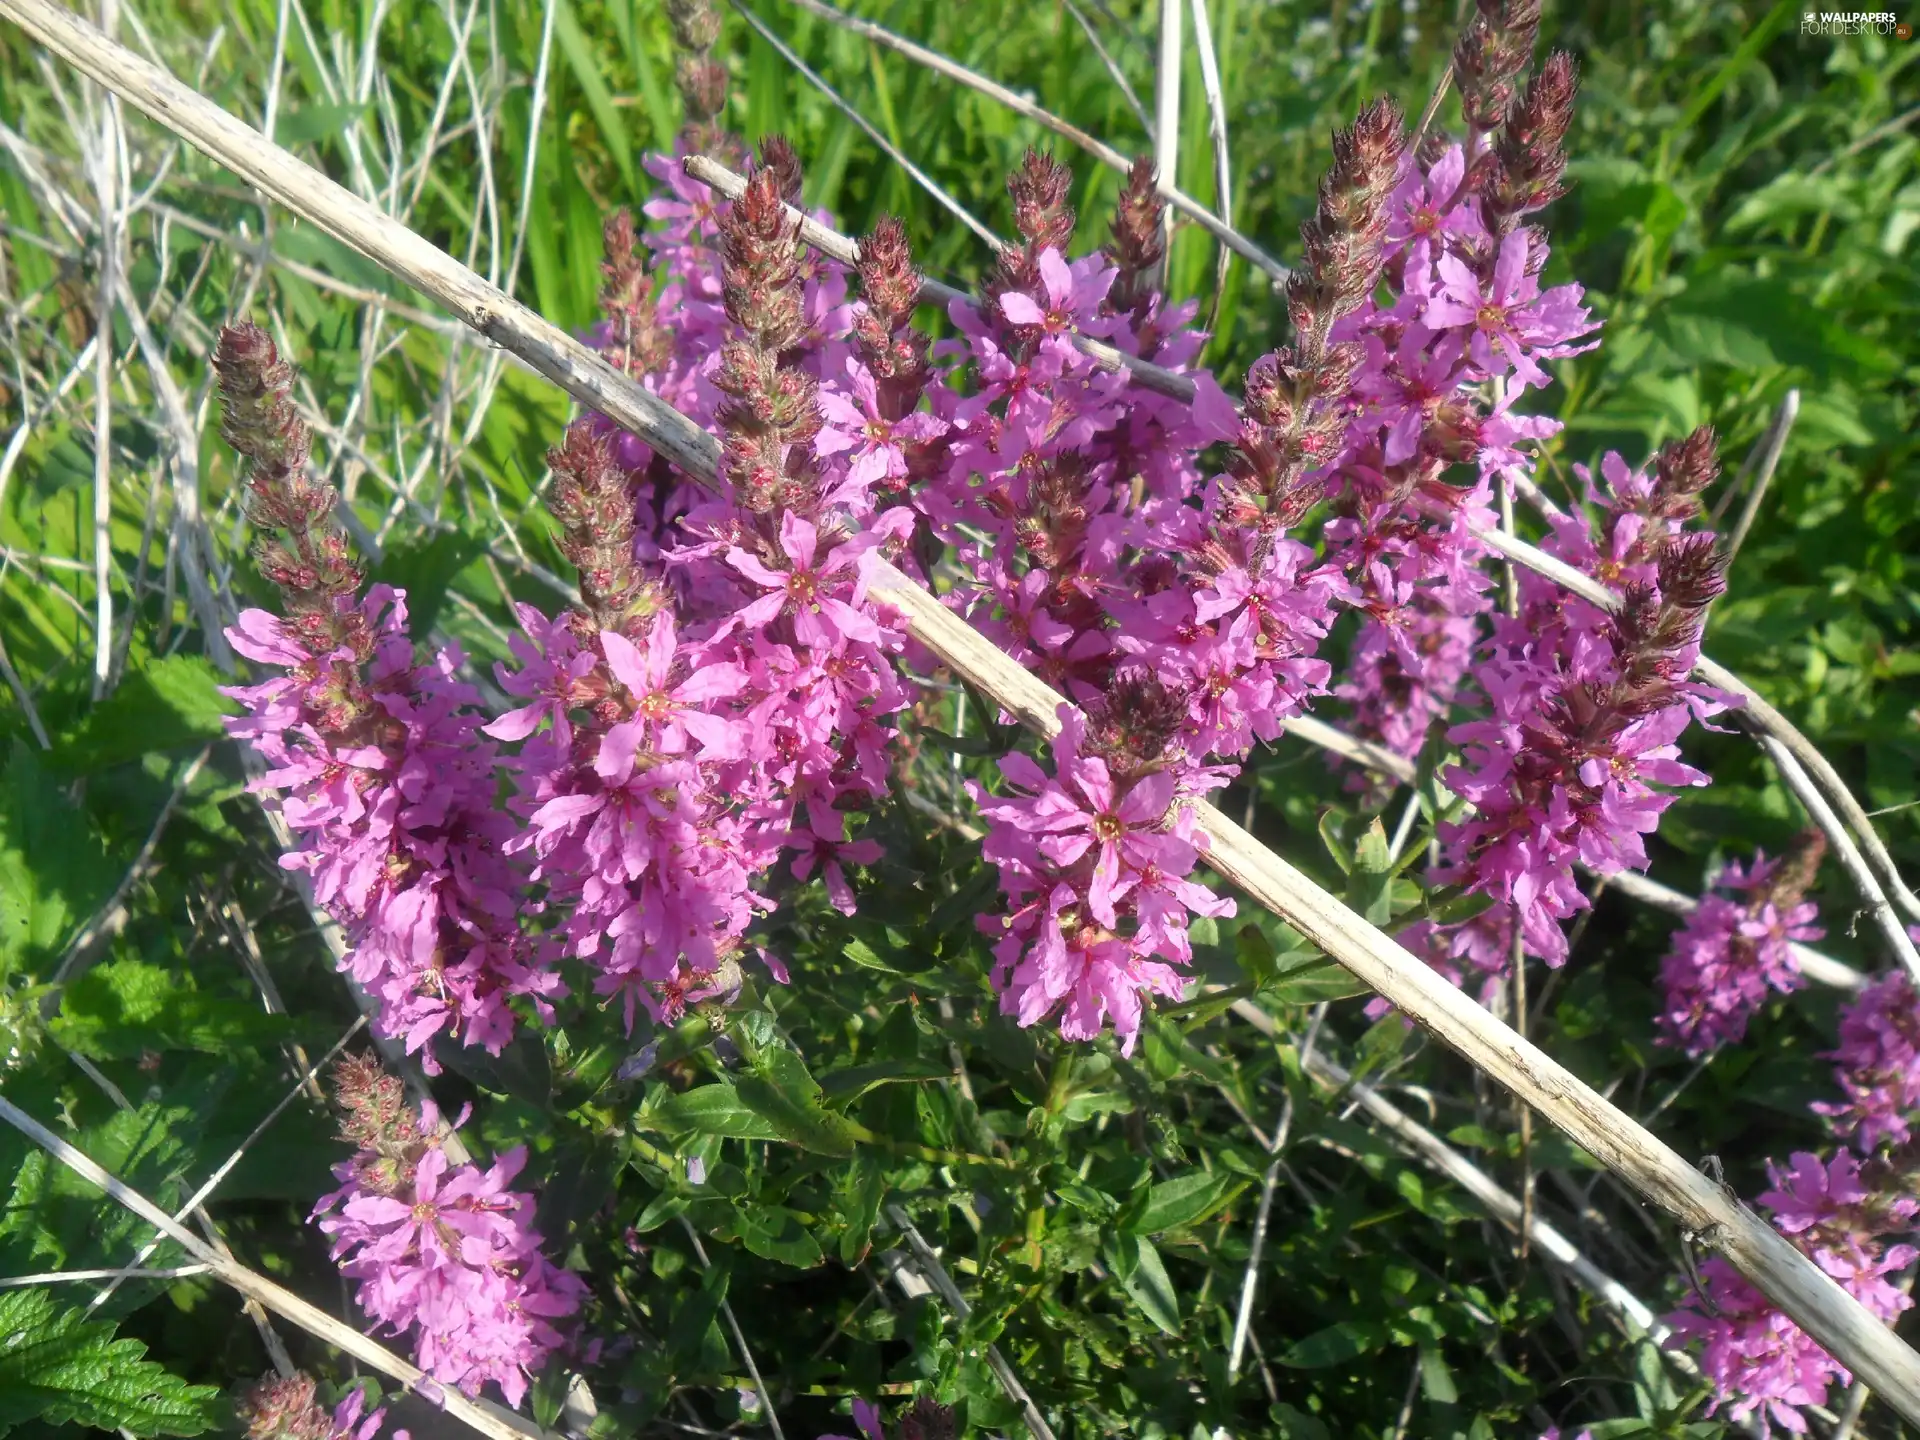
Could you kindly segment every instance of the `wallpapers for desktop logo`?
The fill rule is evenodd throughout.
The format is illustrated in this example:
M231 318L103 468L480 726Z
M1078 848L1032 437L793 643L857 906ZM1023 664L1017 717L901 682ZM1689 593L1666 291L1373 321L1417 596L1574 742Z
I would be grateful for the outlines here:
M1873 34L1904 40L1912 38L1912 27L1892 12L1807 11L1802 13L1800 34L1805 35L1838 36Z

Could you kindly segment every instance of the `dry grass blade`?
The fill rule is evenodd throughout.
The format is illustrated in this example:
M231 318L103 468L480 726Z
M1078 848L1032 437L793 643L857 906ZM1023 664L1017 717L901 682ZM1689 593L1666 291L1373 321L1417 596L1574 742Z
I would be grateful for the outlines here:
M244 1296L378 1372L423 1395L446 1414L492 1440L520 1440L543 1433L522 1418L440 1386L417 1367L264 1276L226 1256L186 1230L144 1195L134 1191L75 1147L1 1096L0 1117L75 1174L91 1182L116 1202L165 1233L212 1274Z
M1218 61L1205 0L1191 0L1196 47L1209 115L1209 133L1213 151L1216 203L1222 215L1231 223L1232 214L1231 162L1227 128L1227 113ZM1231 257L1231 250L1223 244L1219 247L1214 288L1206 328L1210 333L1215 329L1224 293Z
M1642 1299L1591 1261L1561 1230L1536 1215L1527 1215L1521 1200L1507 1191L1464 1155L1397 1107L1365 1082L1356 1083L1344 1068L1320 1053L1304 1052L1302 1064L1308 1075L1327 1089L1355 1103L1407 1154L1464 1189L1495 1219L1510 1229L1525 1229L1533 1245L1559 1266L1618 1318L1629 1335L1663 1343L1671 1333ZM1250 1001L1235 1001L1233 1013L1270 1037L1279 1033L1271 1016ZM1699 1368L1683 1351L1663 1349L1663 1355L1674 1368L1689 1379L1699 1379Z
M1156 97L1154 147L1156 185L1164 195L1177 188L1181 124L1181 94L1183 74L1183 6L1180 0L1159 0L1159 26L1155 78ZM1157 287L1165 294L1171 261L1172 214L1163 210L1161 220L1162 256Z
M1250 1335L1253 1307L1257 1291L1259 1269L1269 1225L1272 1205L1295 1115L1295 1097L1290 1087L1273 1132L1263 1143L1271 1159L1264 1175L1231 1337L1227 1375L1230 1386L1237 1381ZM1323 1001L1314 1010L1301 1048L1303 1065L1310 1062L1329 1005ZM1263 1033L1275 1034L1271 1028Z
M1689 1235L1720 1252L1782 1311L1911 1420L1920 1421L1920 1358L1861 1304L1757 1216L1549 1056L1519 1036L1224 815L1202 806L1197 817L1212 867L1287 921L1346 969L1553 1123L1644 1197L1672 1213ZM400 277L433 295L589 405L637 434L696 478L714 483L718 446L712 437L551 324L509 299L458 262L332 183L161 71L109 41L50 0L0 0L0 10L41 42ZM870 589L875 598L901 611L913 633L957 673L1046 739L1058 734L1061 698L897 569L876 564Z
M134 1267L45 1272L20 1276L0 1277L0 1289L15 1288L60 1283L91 1282L107 1279L118 1281L129 1280L168 1280L186 1278L209 1273L211 1269L209 1265L198 1263L165 1268L147 1269Z
M852 121L939 204L958 219L998 254L1004 245L997 236L881 133L859 110L848 102L750 9L740 0L729 0L735 11L811 84Z
M866 20L848 14L821 0L786 0L790 3L899 53L990 98L1073 142L1106 164L1123 172L1130 168L1130 159L1109 145L996 82ZM1161 192L1168 202L1277 281L1285 282L1288 268L1204 206L1176 189L1163 177Z
M1789 389L1767 429L1711 513L1716 526L1730 501L1746 487L1751 475L1752 484L1741 512L1725 543L1726 564L1729 571L1754 521L1777 468L1800 406L1800 392L1796 389Z
M1139 97L1118 63L1101 40L1097 31L1074 0L1063 0L1066 8L1080 26L1087 39L1137 118L1150 143L1154 134L1154 125Z

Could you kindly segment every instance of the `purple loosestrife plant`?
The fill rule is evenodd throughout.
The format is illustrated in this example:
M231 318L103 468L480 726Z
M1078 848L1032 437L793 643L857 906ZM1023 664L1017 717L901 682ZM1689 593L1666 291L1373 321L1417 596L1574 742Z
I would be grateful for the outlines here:
M1666 998L1657 1022L1662 1043L1679 1047L1695 1058L1743 1037L1749 1020L1771 993L1789 994L1803 984L1791 944L1821 939L1825 932L1815 922L1818 908L1801 898L1811 884L1826 844L1822 833L1814 829L1802 837L1796 852L1785 860L1769 861L1761 851L1748 868L1731 861L1714 879L1713 886L1674 937L1673 947L1661 963L1660 981Z
M512 1406L521 1404L530 1378L566 1340L558 1326L577 1310L587 1290L578 1277L551 1264L541 1252L532 1196L507 1188L525 1163L525 1147L515 1147L486 1167L451 1163L436 1137L440 1120L430 1102L416 1115L405 1100L403 1086L369 1057L348 1057L334 1071L336 1098L344 1111L343 1136L358 1148L354 1157L334 1168L342 1187L319 1200L313 1213L344 1276L357 1282L356 1299L369 1318L392 1334L413 1336L417 1362L433 1379L475 1395L492 1380Z
M490 734L522 745L516 760L517 806L528 827L512 846L533 852L534 876L563 916L550 945L596 969L595 988L670 1021L689 1003L737 992L749 926L774 903L757 886L785 850L796 879L820 875L835 906L854 908L846 866L878 859L876 844L847 835L848 818L887 789L888 717L908 700L890 665L903 633L865 598L871 558L905 538L911 512L876 513L877 493L897 484L892 447L935 439L940 427L915 421L916 353L899 319L916 286L903 245L879 244L867 278L876 295L856 336L843 274L804 253L784 205L799 195L798 165L784 142L768 141L739 203L714 211L703 187L681 184L682 204L659 207L668 240L653 247L664 276L655 307L681 297L692 304L657 372L641 378L721 434L723 492L703 495L666 473L659 459L592 419L578 423L552 457L563 547L582 573L583 611L556 621L525 609L518 670L502 670L501 684L528 703L492 724ZM605 346L659 325L656 317L615 318L601 331ZM857 435L824 427L822 396L838 417L863 416Z
M1327 681L1328 665L1312 657L1342 584L1288 533L1320 495L1358 350L1329 343L1331 328L1371 290L1402 141L1398 112L1381 104L1336 140L1336 163L1304 235L1308 257L1288 288L1297 346L1264 362L1249 383L1249 418L1240 422L1206 376L1188 413L1139 407L1140 424L1115 435L1130 400L1123 378L1099 372L1066 340L1069 327L1137 346L1145 333L1163 361L1195 353L1180 337L1193 311L1157 321L1157 302L1130 283L1125 315L1107 302L1118 272L1100 256L1068 264L1059 252L1072 227L1059 167L1032 156L1010 185L1025 246L1006 251L991 293L1003 324L960 304L953 309L986 385L954 404L954 467L925 504L936 525L976 513L998 542L974 550L986 628L1004 627L1012 649L1084 706L1086 719L1064 709L1052 777L1021 755L1000 766L1019 794L997 802L975 793L992 828L983 853L998 866L1014 912L980 921L995 936L1003 1009L1029 1025L1057 1014L1068 1038L1091 1038L1110 1022L1129 1053L1141 1023L1141 993L1181 994L1191 917L1232 914L1230 903L1188 879L1200 856L1191 803L1237 772L1209 759L1242 755ZM1122 198L1112 252L1137 270L1151 252L1138 233L1152 214L1132 184ZM1205 481L1190 458L1167 460L1215 439L1236 442L1231 472Z
M1772 1188L1758 1198L1778 1228L1875 1315L1891 1325L1914 1302L1894 1277L1920 1259L1920 1250L1907 1243L1920 1210L1920 1158L1911 1141L1920 1102L1920 1005L1904 972L1895 971L1869 985L1840 1015L1840 1047L1830 1055L1843 1102L1815 1102L1813 1110L1829 1118L1838 1141L1852 1144L1824 1157L1808 1152L1795 1153L1787 1167L1768 1164ZM1680 1342L1699 1341L1701 1366L1715 1386L1714 1407L1739 1422L1753 1417L1768 1432L1775 1423L1793 1435L1808 1431L1803 1406L1824 1404L1830 1384L1850 1382L1849 1373L1717 1256L1700 1267L1706 1291L1667 1319Z
M439 1035L498 1054L517 1025L512 1000L522 996L543 1019L561 984L537 959L517 920L525 879L502 854L515 826L494 804L494 748L480 735L479 694L455 678L463 657L450 645L425 665L416 665L402 594L380 585L362 593L362 574L333 515L335 494L306 474L310 436L289 399L293 374L258 327L224 328L214 358L223 405L222 435L247 460L247 503L260 571L281 590L285 618L255 608L242 612L227 638L241 656L282 673L258 685L228 690L246 711L227 728L251 744L269 766L254 788L273 798L296 839L281 864L310 875L315 900L341 922L350 945L342 966L377 1000L376 1034L400 1038L432 1068L430 1041Z
M1520 581L1521 615L1498 618L1473 675L1491 710L1490 718L1457 725L1448 736L1464 748L1464 762L1447 770L1447 784L1477 807L1473 817L1441 829L1454 859L1441 876L1510 907L1528 950L1557 966L1567 954L1560 922L1589 904L1572 877L1576 860L1602 875L1647 864L1642 840L1674 797L1662 787L1706 784L1709 777L1679 761L1676 739L1692 720L1723 709L1727 698L1686 678L1697 658L1705 609L1724 587L1713 535L1679 529L1716 471L1710 431L1664 448L1650 476L1628 471L1617 455L1606 458L1604 492L1588 477L1590 499L1605 509L1598 540L1580 515L1558 520L1547 550L1621 589L1622 609L1612 616L1529 574Z
M246 1391L236 1402L236 1414L247 1440L376 1440L386 1415L384 1407L365 1413L366 1392L358 1387L351 1390L330 1412L316 1398L316 1383L310 1375L297 1371L287 1376L269 1375ZM392 1440L408 1440L409 1431L395 1430Z

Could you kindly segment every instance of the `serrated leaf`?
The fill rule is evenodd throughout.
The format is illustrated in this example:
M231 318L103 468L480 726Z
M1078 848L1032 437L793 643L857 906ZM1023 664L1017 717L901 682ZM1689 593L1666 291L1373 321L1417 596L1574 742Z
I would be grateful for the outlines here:
M79 924L109 896L117 876L82 812L72 805L36 752L16 741L0 781L0 978L19 970L37 969L58 954Z
M84 776L139 759L150 752L172 750L218 738L223 734L222 719L232 706L218 691L219 680L210 663L200 656L172 656L149 660L129 672L112 694L91 709L77 727L58 742L54 754L62 769Z
M153 1233L145 1223L8 1127L0 1131L0 1176L12 1178L12 1190L0 1212L0 1271L91 1267L125 1263L125 1256ZM170 1208L182 1194L184 1173L196 1161L192 1146L209 1106L150 1102L134 1109L113 1112L106 1120L75 1132L72 1142L96 1162L163 1207ZM47 1108L23 1094L16 1080L9 1080L9 1095L25 1107L45 1113ZM172 1263L178 1248L169 1240L151 1262L158 1267Z
M29 1421L126 1430L140 1436L195 1436L216 1424L217 1387L190 1385L144 1357L147 1347L134 1339L115 1339L112 1324L88 1320L81 1311L58 1304L42 1290L0 1290L0 1434Z
M235 997L203 994L187 988L180 974L142 961L120 960L96 966L67 989L50 1029L63 1045L94 1060L136 1059L148 1051L195 1051L211 1054L234 1054L285 1041L301 1028L289 1016L266 1013L256 1003Z

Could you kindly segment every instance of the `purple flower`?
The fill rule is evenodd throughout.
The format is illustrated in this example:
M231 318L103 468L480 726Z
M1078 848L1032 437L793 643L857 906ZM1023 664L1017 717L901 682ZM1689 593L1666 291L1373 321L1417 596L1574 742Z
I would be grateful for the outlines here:
M1069 264L1056 249L1047 248L1038 256L1037 267L1042 289L1037 297L1017 290L1002 293L999 300L1000 310L1012 325L1039 328L1052 335L1076 330L1089 334L1101 334L1105 327L1099 312L1117 272L1096 255Z
M519 1405L529 1379L565 1341L555 1323L576 1312L587 1291L579 1278L547 1261L532 1225L533 1197L508 1188L526 1160L524 1146L507 1152L484 1169L472 1164L453 1165L432 1135L438 1120L429 1107L416 1122L402 1102L400 1084L368 1061L348 1061L341 1066L336 1088L348 1111L346 1129L362 1146L354 1158L334 1168L343 1186L317 1203L314 1215L344 1276L358 1282L356 1299L372 1321L392 1334L414 1336L417 1363L435 1379L476 1395L489 1380L498 1384L509 1405Z
M833 651L850 642L877 643L881 637L873 620L856 607L865 590L862 577L845 600L831 591L853 582L862 551L851 544L836 545L824 564L816 564L819 532L811 522L790 511L780 521L780 547L787 569L771 568L741 548L729 549L727 563L768 592L734 613L728 628L762 629L781 614L790 615L798 638L804 645Z
M948 422L920 410L892 421L881 414L875 380L866 367L850 359L847 368L852 395L823 389L819 402L825 422L815 442L816 453L824 457L847 456L848 479L861 490L902 479L909 473L905 446L939 437L949 430Z
M1581 287L1570 284L1542 293L1535 269L1529 265L1532 240L1525 229L1513 231L1502 241L1490 279L1483 283L1465 261L1453 254L1443 254L1436 262L1439 290L1420 312L1421 323L1435 331L1460 328L1470 331L1468 349L1476 365L1489 377L1511 369L1523 385L1542 389L1551 382L1536 360L1574 355L1598 344L1572 344L1597 328L1580 305Z
M1907 974L1897 970L1869 984L1841 1014L1839 1047L1827 1057L1836 1061L1836 1079L1845 1098L1841 1103L1819 1102L1812 1108L1834 1121L1836 1130L1866 1154L1885 1144L1906 1145L1912 1136L1915 1112L1920 1110L1920 1007Z
M1691 1057L1743 1038L1749 1018L1764 1004L1769 993L1789 994L1803 984L1791 945L1819 938L1825 932L1812 923L1818 910L1811 902L1787 903L1784 913L1769 891L1779 862L1769 862L1761 852L1748 869L1730 863L1714 881L1715 887L1745 898L1706 894L1676 936L1660 970L1666 1002L1657 1021L1663 1043L1678 1045Z

